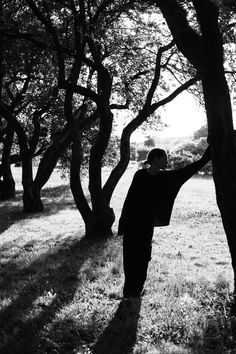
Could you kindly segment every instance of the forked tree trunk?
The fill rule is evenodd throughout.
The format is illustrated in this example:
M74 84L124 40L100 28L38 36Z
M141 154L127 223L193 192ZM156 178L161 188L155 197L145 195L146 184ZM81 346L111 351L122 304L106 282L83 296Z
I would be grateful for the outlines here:
M91 208L85 195L81 181L81 165L83 156L83 152L81 144L81 140L80 131L76 122L73 122L72 145L72 155L70 171L70 183L71 189L77 209L79 210L85 224L85 233L86 237L94 239L106 238L112 234L112 228L115 218L113 210L109 207L109 203L105 200L101 190L94 188L96 187L91 188L91 181L90 184L90 190L93 200ZM99 164L95 157L96 164L92 163L92 168L93 172L97 167L98 174L94 173L94 177L92 177L92 186L100 185L101 174L98 172L101 171L100 165L96 166L97 162ZM91 180L91 173L90 175L90 182Z
M41 212L45 209L44 208L41 198L41 191L43 187L49 179L56 165L58 160L62 153L71 142L70 130L67 126L61 133L58 139L51 144L46 150L43 155L39 164L35 179L33 181L32 168L32 159L25 154L24 162L22 165L22 183L24 188L23 197L24 211L32 213Z

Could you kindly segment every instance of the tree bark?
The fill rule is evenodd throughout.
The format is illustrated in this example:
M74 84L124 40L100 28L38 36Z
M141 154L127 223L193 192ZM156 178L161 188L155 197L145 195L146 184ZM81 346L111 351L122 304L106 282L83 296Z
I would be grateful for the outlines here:
M70 128L67 125L62 131L59 136L58 139L51 143L45 151L40 161L34 182L38 189L41 190L45 184L46 184L50 177L56 165L59 158L64 151L69 145L71 142Z
M110 109L110 100L112 84L112 79L108 71L100 61L100 57L97 52L97 50L93 42L89 40L89 45L97 67L98 79L98 91L100 99L97 105L97 108L99 116L99 130L95 142L90 151L89 174L89 189L91 197L92 209L92 216L90 228L88 236L95 238L100 238L112 236L112 226L115 220L115 215L113 210L110 206L110 201L105 198L102 188L102 160L108 145L112 131L113 115Z
M11 127L10 128L8 124L6 131L6 136L3 147L1 173L3 178L1 182L0 189L0 200L3 200L15 197L15 182L12 175L11 168L11 161L10 156L12 144L13 142L14 132Z
M92 209L92 216L89 234L90 237L97 238L108 237L112 235L112 226L115 220L114 210L109 206L109 200L106 200L102 190L102 160L110 138L112 126L113 116L108 107L101 108L99 113L100 117L100 129L98 135L94 144L91 149L90 155L89 174L89 190L91 195Z
M27 154L23 154L25 155L22 158L22 174L23 196L23 211L28 213L32 213L41 212L44 210L44 207L40 197L40 191L34 183L33 178L32 161L31 156L27 156Z
M234 272L234 290L236 295L236 149L234 137L232 114L230 97L227 82L224 74L222 37L218 27L218 14L215 6L211 3L208 4L198 0L194 2L200 24L201 24L205 55L205 66L201 76L207 114L209 137L210 143L212 147L212 154L213 174L216 190L217 205L218 205L221 215L224 228L227 238L232 261L232 265Z
M92 221L92 212L85 195L83 189L81 182L81 166L83 154L81 143L81 139L79 130L78 126L75 121L72 137L72 157L70 169L70 184L72 193L77 207L84 221L85 225L85 232L86 236L90 235L90 229Z

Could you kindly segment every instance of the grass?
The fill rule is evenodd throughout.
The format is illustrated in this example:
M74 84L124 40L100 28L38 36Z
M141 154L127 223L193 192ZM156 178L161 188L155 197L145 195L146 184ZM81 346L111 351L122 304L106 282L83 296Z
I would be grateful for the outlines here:
M55 172L42 193L46 211L41 214L30 215L21 213L22 208L19 169L14 170L17 183L17 198L0 203L1 224L0 229L0 354L17 353L44 353L147 354L222 353L236 353L236 318L229 313L233 279L230 255L218 210L215 203L214 186L211 179L193 178L184 185L177 198L172 217L171 225L165 228L157 228L154 235L152 259L150 263L146 285L147 292L142 299L121 301L123 280L122 261L122 238L115 236L106 241L93 243L83 237L84 231L82 219L74 205L70 191L65 180L60 180L58 172ZM112 202L113 207L118 219L126 192L134 172L134 168L129 168L117 187ZM104 170L104 179L109 171ZM117 220L114 226L114 233L117 227Z

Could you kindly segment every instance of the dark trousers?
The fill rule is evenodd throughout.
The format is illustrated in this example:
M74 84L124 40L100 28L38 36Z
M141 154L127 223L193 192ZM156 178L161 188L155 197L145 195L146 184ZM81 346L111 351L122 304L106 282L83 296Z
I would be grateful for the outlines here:
M123 239L123 261L125 280L123 291L124 297L133 297L140 296L143 289L144 284L146 280L147 274L148 264L151 259L151 255L152 247L151 247L153 232L153 227L143 227L141 228L134 228L125 231Z

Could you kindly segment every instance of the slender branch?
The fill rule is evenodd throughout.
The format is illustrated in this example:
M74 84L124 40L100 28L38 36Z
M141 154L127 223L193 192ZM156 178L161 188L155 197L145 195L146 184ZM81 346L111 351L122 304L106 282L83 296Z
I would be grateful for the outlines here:
M68 83L65 84L65 85L60 88L70 89L75 93L77 93L90 98L92 100L98 104L102 103L101 102L101 99L99 95L92 90L88 88L79 85L75 85Z
M155 70L153 79L146 98L145 105L147 107L151 105L151 102L157 86L159 81L161 69L161 61L163 53L167 51L175 45L174 41L172 40L170 43L160 48L159 49L156 56Z
M48 103L43 106L40 110L36 110L34 113L33 118L34 131L32 137L29 142L30 152L31 155L33 155L35 151L39 140L41 127L40 126L39 120L43 113L47 112L50 107L52 103L50 100Z
M195 83L200 80L199 76L197 74L196 76L192 78L183 84L175 90L169 95L163 99L158 102L154 103L151 105L150 114L154 113L156 109L160 108L159 107L164 105L170 102L171 101L181 93L186 90Z

